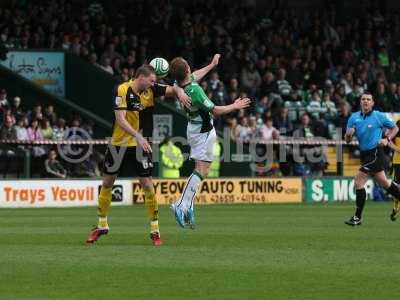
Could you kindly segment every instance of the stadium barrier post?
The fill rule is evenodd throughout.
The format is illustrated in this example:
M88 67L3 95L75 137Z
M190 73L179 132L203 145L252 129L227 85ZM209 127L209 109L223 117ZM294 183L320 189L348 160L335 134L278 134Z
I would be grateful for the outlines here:
M24 149L24 178L31 178L31 157L29 149Z

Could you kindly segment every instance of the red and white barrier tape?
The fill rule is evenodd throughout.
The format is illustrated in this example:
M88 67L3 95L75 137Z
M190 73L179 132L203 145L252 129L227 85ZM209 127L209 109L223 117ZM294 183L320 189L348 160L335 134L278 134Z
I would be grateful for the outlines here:
M104 139L90 140L34 140L36 141L19 140L3 139L5 140L0 140L0 144L28 145L91 145L105 145L109 144L109 140ZM346 145L350 145L355 146L359 143L354 141L348 144L343 140L312 139L281 139L279 140L261 141L257 141L258 144L267 144L279 145L283 144L292 145L320 145L327 146Z

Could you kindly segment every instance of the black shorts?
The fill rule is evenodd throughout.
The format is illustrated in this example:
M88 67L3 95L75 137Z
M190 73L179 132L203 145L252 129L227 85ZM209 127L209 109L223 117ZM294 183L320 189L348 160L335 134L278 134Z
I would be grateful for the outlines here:
M110 146L114 148L112 149L108 145L105 155L103 166L103 173L110 175L119 175L125 177L148 177L152 176L153 166L152 156L151 153L145 153L141 150L137 152L137 147L128 147ZM125 153L121 153L125 150L122 148L126 148Z
M400 164L393 164L394 177L394 181L397 183L400 183Z
M377 173L386 169L386 164L385 155L382 147L378 147L373 149L365 151L361 151L360 156L361 164L360 171L361 171L368 174L373 174Z

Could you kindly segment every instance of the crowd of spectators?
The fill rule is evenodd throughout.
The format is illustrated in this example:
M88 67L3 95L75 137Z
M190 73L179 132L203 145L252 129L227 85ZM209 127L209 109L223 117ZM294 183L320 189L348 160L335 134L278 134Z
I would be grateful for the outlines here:
M304 11L296 11L278 4L261 10L253 7L246 7L239 1L195 1L177 6L163 0L121 1L113 1L112 6L102 1L74 1L54 0L33 5L28 2L24 5L0 9L0 38L8 48L33 48L62 49L72 52L121 80L128 80L140 64L147 62L153 57L160 56L170 59L176 56L183 56L195 69L205 65L214 53L222 53L221 65L200 84L217 105L229 104L239 96L249 96L253 101L252 109L218 119L215 123L218 129L230 128L232 139L243 142L248 142L254 139L267 140L291 136L301 128L305 137L321 136L328 138L336 138L336 127L344 128L350 113L358 108L358 99L365 90L371 92L375 98L375 108L387 112L400 112L400 67L399 54L400 22L394 12L385 13L377 9L361 9L354 12L339 10L335 7L335 1L328 1L319 9ZM309 118L309 126L303 131L301 121Z
M71 139L72 134L79 135L78 139L85 138L89 138L93 130L91 122L83 122L79 115L62 116L57 113L53 104L45 105L37 104L30 110L25 107L21 98L17 96L9 98L6 89L0 87L0 140L9 140L13 141L17 140L29 142L47 140L58 140ZM56 160L57 153L53 146L39 145L18 145L10 143L7 144L3 143L0 147L0 156L4 164L3 175L9 171L7 161L18 159L22 160L27 150L30 154L36 167L34 171L38 172L40 176L65 178L68 175L76 177L79 176L99 176L100 174L98 166L101 159L98 157L98 153L94 153L86 161L79 164L70 164L66 161L60 162ZM51 166L56 167L56 171L52 171ZM61 168L65 169L60 173Z

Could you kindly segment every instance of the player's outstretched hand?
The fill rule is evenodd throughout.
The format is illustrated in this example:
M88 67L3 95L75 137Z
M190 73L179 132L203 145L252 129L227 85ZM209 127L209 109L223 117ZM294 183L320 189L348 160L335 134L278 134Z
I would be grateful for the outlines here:
M215 54L213 58L211 63L214 67L218 65L219 61L221 55L219 54Z
M246 108L250 106L251 100L248 98L243 98L239 97L241 98L237 98L234 103L236 109L238 110Z
M152 153L152 151L151 147L149 143L141 134L137 134L136 137L136 139L138 143L141 147L146 153Z
M190 97L185 93L182 93L182 94L178 96L178 98L181 104L186 108L190 108L191 106L191 101Z

